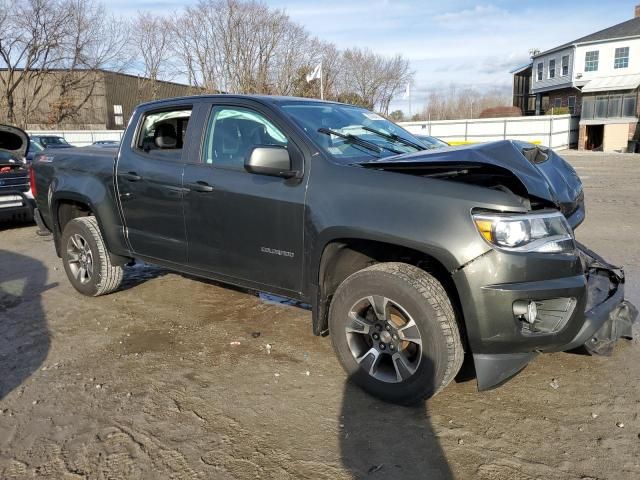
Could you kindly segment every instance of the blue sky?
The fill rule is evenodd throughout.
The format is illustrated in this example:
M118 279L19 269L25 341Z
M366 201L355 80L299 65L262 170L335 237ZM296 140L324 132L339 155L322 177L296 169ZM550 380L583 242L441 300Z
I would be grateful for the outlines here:
M511 80L509 70L528 61L528 52L532 47L544 50L631 18L635 4L640 1L593 0L549 1L453 1L442 2L411 0L327 0L320 2L305 0L266 0L269 6L285 9L292 19L302 24L313 34L342 48L352 46L367 47L379 53L390 54L400 53L409 58L416 73L412 101L414 114L420 109L428 92L433 89L447 88L452 83L481 90L496 88L509 89ZM137 10L151 10L169 15L194 1L176 1L170 0L140 1L112 0L107 4L114 13L127 15ZM391 107L408 111L408 102L398 98Z

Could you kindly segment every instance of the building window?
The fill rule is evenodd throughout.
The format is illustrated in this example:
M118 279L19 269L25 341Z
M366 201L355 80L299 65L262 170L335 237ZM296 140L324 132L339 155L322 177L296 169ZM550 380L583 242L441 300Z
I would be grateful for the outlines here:
M623 99L623 103L622 114L623 117L633 117L637 116L636 109L636 97L635 93L630 95L625 95Z
M563 76L567 76L569 71L569 55L564 55L566 56L562 56L561 63L561 75Z
M584 97L582 101L582 119L616 118L625 117L637 117L636 110L637 99L635 93L629 93L625 94L618 94L591 96Z
M575 108L576 100L576 96L569 96L568 99L568 105L569 113L573 115L575 114Z
M598 70L599 51L590 51L585 53L585 72L596 71Z
M549 59L549 70L548 74L550 79L555 78L555 66L556 62L555 59L551 59L550 61Z
M619 48L615 49L614 65L614 69L628 68L629 58L629 47L623 47Z
M554 108L560 108L562 105L562 99L560 97L556 97L554 100Z
M114 121L116 126L123 126L124 122L123 115L123 109L122 105L113 105L114 113Z
M543 77L543 63L541 62L537 64L537 81L542 81Z

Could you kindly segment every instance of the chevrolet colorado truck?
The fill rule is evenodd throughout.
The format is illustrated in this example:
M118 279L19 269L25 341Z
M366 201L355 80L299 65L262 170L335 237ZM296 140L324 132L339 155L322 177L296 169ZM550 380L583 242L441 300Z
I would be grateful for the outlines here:
M330 336L335 352L353 382L386 401L411 404L436 394L456 376L466 356L474 363L479 390L496 387L521 371L537 354L583 347L592 353L607 353L616 339L629 336L638 311L624 299L624 273L575 241L574 232L586 216L581 182L571 166L551 150L513 141L432 150L405 130L370 111L350 105L307 99L263 96L210 95L163 100L140 105L133 114L117 154L107 149L71 149L41 152L34 161L36 200L40 216L53 234L55 247L72 285L82 294L97 297L117 290L127 266L138 260L245 288L287 297L312 305L313 333Z

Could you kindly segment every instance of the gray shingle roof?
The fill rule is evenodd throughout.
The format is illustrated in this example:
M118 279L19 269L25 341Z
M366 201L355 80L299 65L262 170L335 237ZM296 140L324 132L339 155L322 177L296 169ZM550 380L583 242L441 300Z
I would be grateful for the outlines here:
M575 40L542 52L535 56L538 56L576 44L580 44L617 38L640 36L640 16L604 29L599 31L582 37Z

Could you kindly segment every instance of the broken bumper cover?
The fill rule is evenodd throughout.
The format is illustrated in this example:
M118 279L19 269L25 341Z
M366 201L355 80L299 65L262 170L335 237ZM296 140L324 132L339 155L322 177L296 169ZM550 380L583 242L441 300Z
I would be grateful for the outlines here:
M631 338L633 324L637 317L637 309L624 299L624 273L582 245L578 245L577 255L516 255L494 251L490 252L454 274L454 278L460 294L470 348L473 355L479 390L485 390L499 386L521 371L538 353L570 350L584 345L588 352L594 354L610 354L616 340L621 337ZM516 314L515 304L532 301L537 305L540 328L536 322L530 324ZM486 285L488 275L497 282ZM556 278L548 278L552 275L562 275Z
M588 280L587 285L587 301L584 324L572 342L562 350L569 350L583 346L591 354L610 355L613 349L614 343L620 338L632 339L633 333L633 325L637 318L638 312L635 306L624 299L624 283L625 279L623 270L608 263L601 257L583 245L579 245L579 250Z

